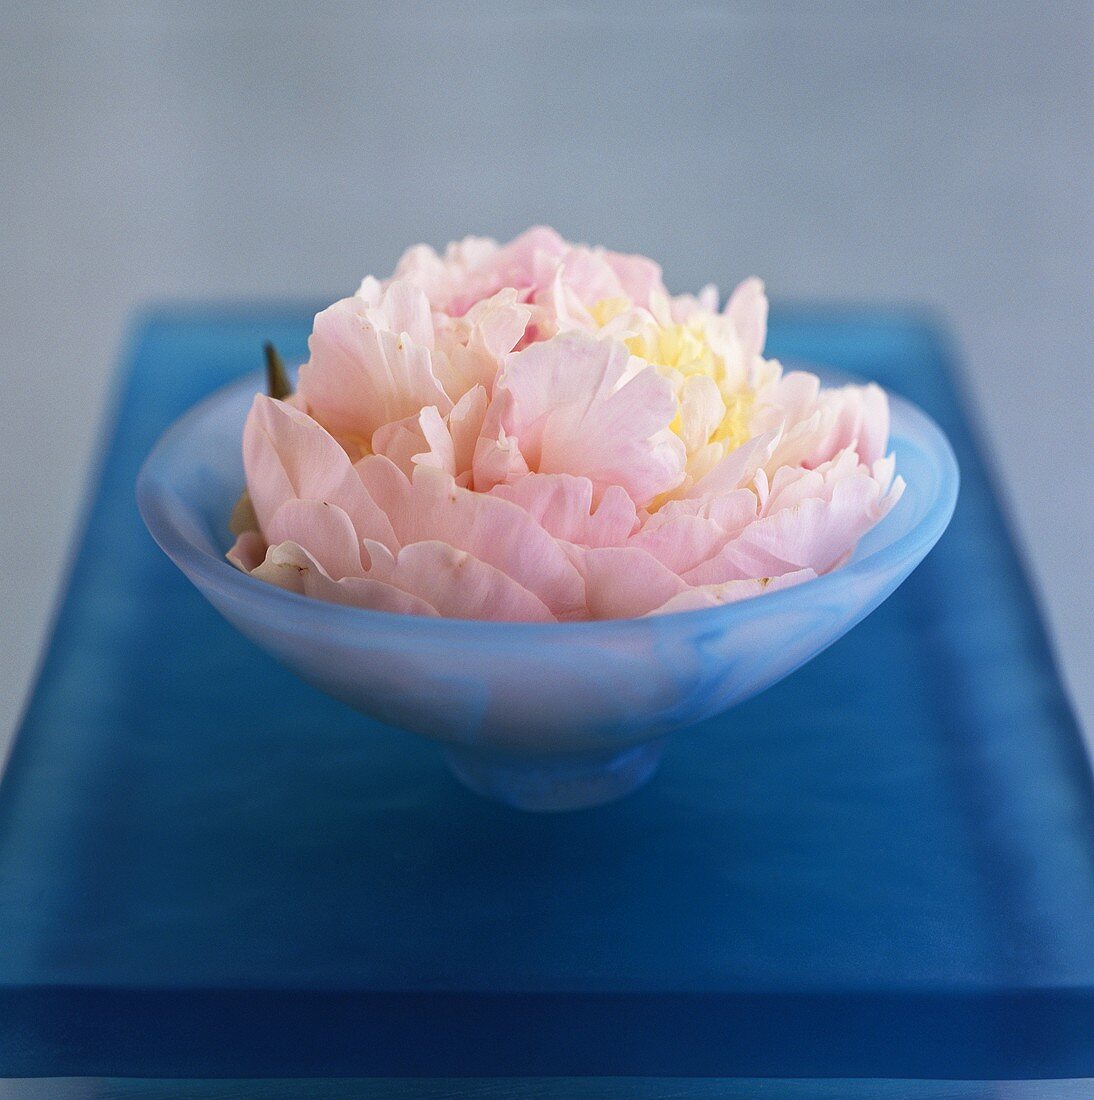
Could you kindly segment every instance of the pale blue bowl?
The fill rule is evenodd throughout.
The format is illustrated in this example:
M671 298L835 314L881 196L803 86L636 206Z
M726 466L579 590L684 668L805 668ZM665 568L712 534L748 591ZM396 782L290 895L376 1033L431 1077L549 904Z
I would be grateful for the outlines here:
M246 413L261 380L254 374L211 395L176 422L157 443L140 472L136 493L141 514L155 540L218 610L245 635L309 683L374 718L440 741L454 774L472 790L528 810L563 810L595 805L618 797L640 786L657 769L667 734L711 717L771 686L833 643L890 595L940 538L953 513L958 486L957 464L944 434L926 415L904 400L892 397L892 446L908 489L890 515L864 538L847 566L813 581L728 606L643 619L564 624L520 624L414 617L328 604L279 589L237 571L226 560L229 514L242 486L241 432ZM828 384L847 381L842 375L820 371Z

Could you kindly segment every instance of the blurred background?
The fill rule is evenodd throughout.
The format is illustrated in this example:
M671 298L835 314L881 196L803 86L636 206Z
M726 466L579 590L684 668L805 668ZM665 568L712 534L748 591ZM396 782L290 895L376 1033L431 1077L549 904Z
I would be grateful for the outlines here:
M1092 381L1094 7L1089 2L656 4L452 3L18 3L0 0L0 318L4 341L0 411L0 746L17 720L47 629L133 311L154 300L270 297L325 301L353 292L364 273L387 274L405 245L478 233L506 238L539 221L555 225L565 236L657 257L674 292L761 274L776 302L810 299L925 305L949 325L967 372L968 398L1037 585L1070 689L1089 730L1094 712Z

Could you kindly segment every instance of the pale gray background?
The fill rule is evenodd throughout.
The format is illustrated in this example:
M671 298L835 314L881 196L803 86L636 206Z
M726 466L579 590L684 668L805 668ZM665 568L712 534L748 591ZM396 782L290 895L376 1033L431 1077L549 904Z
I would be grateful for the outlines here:
M327 4L162 3L57 5L0 2L0 393L0 743L16 719L44 637L128 317L138 304L167 297L332 297L352 290L365 272L387 273L403 245L479 232L505 237L541 220L574 237L653 254L675 290L760 273L778 298L835 298L924 303L948 316L969 369L974 402L1045 605L1072 692L1087 720L1094 716L1090 582L1092 249L1091 166L1092 9L1089 3L778 3L757 5Z

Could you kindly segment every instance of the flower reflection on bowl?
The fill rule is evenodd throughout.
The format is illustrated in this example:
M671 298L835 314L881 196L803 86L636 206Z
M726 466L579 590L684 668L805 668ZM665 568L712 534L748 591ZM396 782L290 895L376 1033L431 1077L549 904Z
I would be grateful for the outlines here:
M479 793L528 810L566 810L604 803L639 787L656 769L668 734L720 713L772 685L837 640L893 592L943 534L953 512L958 486L957 466L945 436L927 416L906 401L891 396L891 446L908 489L890 514L862 539L848 564L814 580L725 606L636 619L546 624L462 620L402 615L323 602L269 585L234 568L224 557L230 539L227 520L244 481L240 443L243 422L261 381L252 375L213 394L175 423L154 447L137 481L139 509L154 539L213 605L241 632L309 683L376 719L439 741L457 778ZM830 372L820 372L827 385L846 381Z

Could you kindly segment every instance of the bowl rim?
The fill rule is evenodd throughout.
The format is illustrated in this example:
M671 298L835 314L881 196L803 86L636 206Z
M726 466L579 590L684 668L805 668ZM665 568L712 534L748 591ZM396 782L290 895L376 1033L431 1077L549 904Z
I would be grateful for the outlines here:
M503 635L545 641L577 636L590 640L599 634L658 633L681 627L738 623L790 607L795 602L815 602L840 593L861 576L910 561L913 569L941 537L953 516L961 477L951 444L939 425L913 402L886 388L891 414L890 433L914 443L932 460L938 475L936 490L920 520L902 535L828 573L793 586L715 607L620 619L541 622L486 620L404 614L333 603L282 589L239 570L223 556L211 554L186 535L174 514L180 499L156 472L168 453L216 408L242 391L261 391L261 372L251 372L216 389L175 419L156 441L141 466L136 483L137 508L154 541L202 591L207 584L223 598L244 605L260 602L273 611L281 608L293 617L293 633L327 635L333 630L433 631L471 633L499 641ZM864 384L856 375L826 365L795 360L792 367L813 370L825 385ZM872 530L884 530L887 516Z

